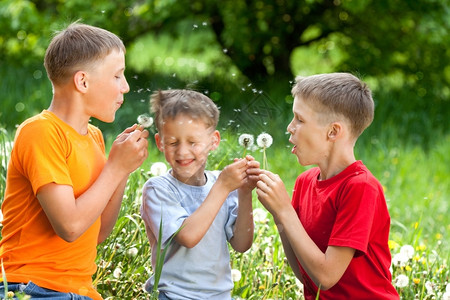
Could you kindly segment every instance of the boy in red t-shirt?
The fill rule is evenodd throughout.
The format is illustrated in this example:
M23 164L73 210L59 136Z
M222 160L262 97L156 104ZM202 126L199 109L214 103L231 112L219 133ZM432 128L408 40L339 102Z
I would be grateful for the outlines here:
M398 299L399 297L391 282L391 274L389 270L391 258L388 246L390 219L381 185L360 160L355 159L354 146L359 136L372 122L374 113L374 105L370 89L355 76L347 73L333 73L316 75L303 78L297 77L292 92L294 97L293 110L294 117L287 129L291 135L289 140L294 146L291 151L297 158L301 165L318 165L298 176L291 201L282 181L278 175L262 170L257 186L257 194L260 201L273 216L279 231L287 258L296 276L304 285L305 299L316 299L317 293L321 299Z

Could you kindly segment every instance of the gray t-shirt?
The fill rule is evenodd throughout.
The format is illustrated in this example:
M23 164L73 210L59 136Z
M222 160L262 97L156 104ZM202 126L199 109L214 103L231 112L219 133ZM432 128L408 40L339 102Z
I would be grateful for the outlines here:
M194 247L190 249L180 245L173 240L166 254L158 289L171 299L231 299L231 290L233 286L231 275L229 251L227 242L233 237L233 228L236 220L238 202L237 191L233 191L228 196L211 226L201 241ZM156 263L157 240L159 235L161 217L162 219L162 240L164 245L168 240L181 226L185 219L189 216L201 205L219 176L220 171L204 171L208 182L203 186L193 186L182 183L173 177L169 170L167 174L149 179L143 187L143 200L141 208L141 215L144 221L151 246L152 256L152 265L154 270ZM151 291L154 284L154 275L147 280L145 287L147 291Z

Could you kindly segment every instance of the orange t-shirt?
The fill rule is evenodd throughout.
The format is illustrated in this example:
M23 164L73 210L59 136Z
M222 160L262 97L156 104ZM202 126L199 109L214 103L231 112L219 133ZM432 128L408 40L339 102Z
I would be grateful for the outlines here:
M89 124L88 134L84 136L77 133L74 129L46 109L42 113L27 120L18 128L8 167L5 196L2 206L3 218L2 239L0 243L0 257L3 261L7 282L33 282L39 286L62 292L71 292L97 299L103 299L92 285L92 276L96 270L95 260L97 253L96 249L100 227L100 218L81 236L75 242L69 243L57 236L38 200L35 195L39 188L49 183L73 186L75 199L88 189L98 177L106 161L104 141L101 130Z

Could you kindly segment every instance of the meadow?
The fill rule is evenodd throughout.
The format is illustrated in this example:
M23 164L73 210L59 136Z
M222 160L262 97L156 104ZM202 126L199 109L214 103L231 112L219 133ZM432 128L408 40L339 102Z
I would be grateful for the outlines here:
M363 136L356 148L357 159L361 159L381 182L384 188L392 220L389 246L391 250L393 282L403 299L449 299L449 250L448 233L450 229L449 204L450 187L448 183L450 160L450 136L443 136L425 151L421 146L399 144L397 140L382 134L379 136ZM164 162L163 156L158 152L154 144L150 143L150 155L146 162L130 176L119 218L112 234L104 243L98 246L98 270L93 279L101 294L107 299L150 299L150 295L144 291L143 286L148 277L153 273L150 262L150 248L139 212L142 185L152 175L151 166L157 162ZM232 293L235 299L302 299L302 284L295 278L284 256L278 233L271 217L254 196L255 237L252 248L243 254L231 252L234 286ZM274 139L274 143L266 152L268 169L279 174L284 179L287 190L291 191L297 175L304 170L290 153L287 138L283 140ZM208 164L208 169L221 169L235 157L242 157L244 149L238 145L238 132L222 132L223 139L220 148L211 154ZM2 168L0 193L4 195L5 168L11 146L12 133L2 129L0 140L0 148ZM262 162L263 156L262 150L256 148L247 152ZM113 138L107 137L108 144Z
M390 105L377 105L375 121L361 137L356 146L355 153L357 158L363 161L383 185L391 218L390 248L392 255L392 266L393 282L403 299L450 299L449 270L448 266L450 249L449 239L450 225L449 203L450 193L450 135L433 127L432 118L420 112L405 114L400 107L391 107L408 101L386 102ZM141 167L131 174L126 189L120 214L113 232L105 242L98 246L98 269L93 279L100 293L107 299L150 299L150 295L144 291L143 284L153 272L150 262L150 248L139 212L141 201L141 190L146 180L153 175L151 169L153 164L164 161L164 157L159 153L150 137L150 156ZM232 292L234 299L302 299L302 288L286 261L276 227L271 217L254 196L253 200L255 224L255 233L253 247L242 255L231 251L234 287ZM273 136L274 144L266 150L267 168L282 177L288 191L292 191L296 176L306 169L298 164L296 159L290 152L290 146L285 130L290 105L287 101L280 104L268 103L275 117L274 121L255 119L262 112L248 113L254 108L249 106L231 110L222 110L220 128L222 139L220 147L209 156L208 169L221 169L237 157L242 157L244 150L238 143L239 136L244 133L252 133L255 137L264 130ZM24 75L18 71L18 76L5 76L4 88L8 91L3 112L15 112L27 116L40 112L49 98L49 87L41 73L34 72L30 84L25 85L29 92L30 105L26 105L13 99L23 99L20 89L11 89L13 78ZM116 133L138 117L136 113L148 111L147 96L140 93L140 89L133 89L126 106L118 112L118 121L111 125L93 122L104 131L108 149ZM0 126L0 200L3 200L7 165L15 129L10 126L6 130ZM246 151L262 162L264 157L261 149L253 148ZM253 100L285 99L285 97L267 97L256 90ZM3 123L14 124L13 115L1 113ZM253 102L254 107L260 107L259 103ZM387 115L391 115L390 119L382 120ZM421 120L422 127L414 120ZM242 93L237 97L249 96ZM277 105L285 106L282 111ZM155 128L150 128L152 135Z

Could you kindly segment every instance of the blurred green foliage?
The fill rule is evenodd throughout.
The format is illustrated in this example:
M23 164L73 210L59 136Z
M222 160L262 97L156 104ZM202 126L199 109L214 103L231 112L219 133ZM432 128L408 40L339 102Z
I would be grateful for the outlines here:
M401 137L417 143L428 143L433 131L447 131L450 108L450 49L444 45L450 45L450 3L446 1L426 0L362 1L340 0L306 0L298 1L276 0L228 0L218 2L214 0L130 0L116 1L100 0L87 4L82 0L42 0L38 1L4 0L0 2L0 54L2 58L0 65L2 110L0 114L0 125L11 128L25 119L47 107L51 99L51 86L46 77L42 62L45 50L54 32L77 20L107 29L119 35L127 46L127 76L131 89L124 106L118 113L115 124L100 124L92 120L107 132L118 132L136 120L138 114L148 112L148 98L153 90L171 88L192 88L203 92L217 102L226 118L222 123L223 127L233 126L238 132L253 129L228 122L244 115L266 129L285 127L290 117L290 86L295 75L309 75L320 72L346 71L358 75L368 82L374 92L377 107L374 131L394 126L400 127ZM259 108L270 105L272 113L262 117L255 114Z

